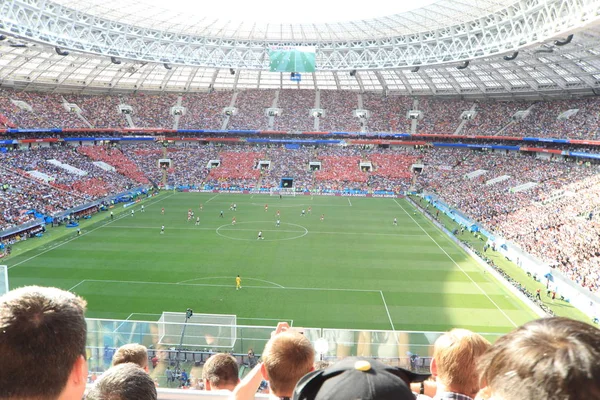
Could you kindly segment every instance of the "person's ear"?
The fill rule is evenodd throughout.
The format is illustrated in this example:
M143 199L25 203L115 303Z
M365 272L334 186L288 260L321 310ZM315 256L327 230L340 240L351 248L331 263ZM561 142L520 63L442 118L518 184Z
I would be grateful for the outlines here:
M264 363L262 363L260 368L261 374L263 377L263 379L268 381L269 380L267 371Z
M204 382L204 386L206 391L210 391L211 389L211 385L209 380L207 379L203 380Z
M437 363L435 358L433 358L430 367L430 371L432 375L432 376L436 377L437 375Z
M490 387L488 386L484 386L486 387L481 388L475 397L475 400L492 400L493 398L492 392Z

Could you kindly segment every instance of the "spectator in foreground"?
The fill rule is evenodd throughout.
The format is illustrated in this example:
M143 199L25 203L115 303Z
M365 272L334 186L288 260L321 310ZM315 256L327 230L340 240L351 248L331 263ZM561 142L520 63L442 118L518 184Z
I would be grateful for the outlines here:
M315 352L309 340L302 334L291 330L287 330L272 337L266 345L262 355L263 362L261 371L264 379L268 381L270 386L271 392L276 398L291 397L297 382L305 375L313 370L315 358Z
M206 362L202 370L202 379L204 383L205 390L211 391L232 392L239 382L239 368L236 359L232 356L228 354L220 353L211 356Z
M81 399L84 392L88 373L86 358L86 322L84 316L86 304L85 300L62 289L31 286L13 290L0 297L0 353L3 360L0 364L0 399Z
M300 380L294 390L293 400L338 400L356 399L371 400L382 399L414 400L415 396L410 388L410 383L424 381L430 375L418 374L400 368L386 365L376 360L359 357L348 357L328 368L309 373Z
M237 385L230 398L237 400L247 400L254 399L255 394L261 385L263 378L268 381L270 388L270 397L274 400L278 400L291 397L297 382L305 375L312 370L315 359L315 352L309 340L302 334L292 330L286 322L280 322L267 343L262 354L262 361Z
M127 344L120 347L115 353L112 360L112 366L127 363L133 363L141 367L144 371L149 372L148 363L148 358L147 349L145 346L135 343L131 344Z
M540 399L555 400L600 399L600 330L583 322L559 317L535 320L527 323L497 340L487 353L480 358L479 365L481 388L476 399Z
M89 391L85 398L87 400L157 400L157 391L153 380L147 373L136 364L132 363L125 363L112 367L105 372Z
M434 399L449 399L468 400L473 399L479 390L479 379L477 371L477 361L491 346L489 342L479 334L463 329L453 329L438 338L435 343L431 371L437 382L437 389Z

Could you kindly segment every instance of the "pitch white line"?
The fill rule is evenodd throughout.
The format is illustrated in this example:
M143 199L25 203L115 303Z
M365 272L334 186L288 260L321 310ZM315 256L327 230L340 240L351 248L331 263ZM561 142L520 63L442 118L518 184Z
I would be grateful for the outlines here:
M129 213L123 212L120 216L113 220L110 220L102 225L90 230L83 233L79 236L75 236L75 237L64 241L50 248L31 257L17 263L7 268L11 269L26 262L36 258L41 255L53 250L83 236L91 233L112 223L113 222L129 216ZM149 203L148 206L159 202L174 195L171 194L158 200L154 202Z
M202 280L221 279L234 279L230 276L227 276L223 277L210 277L196 278L185 280L177 283L180 284L191 282L198 280ZM244 277L244 280L247 280L258 281L274 285L275 286L280 288L284 288L285 287L281 285L274 282L269 281L255 278L252 278Z
M241 317L236 318L239 320L258 320L277 321L292 321L294 320L288 319L270 318L255 318Z
M83 280L81 281L69 289L68 290L68 291L72 291L72 290L80 285L86 281L87 280Z
M140 281L107 280L86 279L85 282L112 283L141 284L187 286L210 287L218 287L233 288L235 285L209 284L179 283L173 282L162 282ZM271 289L276 290L296 290L331 291L360 292L367 292L376 293L380 292L379 290L369 289L354 289L332 288L326 288L310 287L311 288L296 287L263 286L258 286L250 285L243 288Z
M349 206L352 206L352 204L350 200L350 198L346 199L348 200Z
M413 221L435 244L454 264L487 298L514 327L518 326L498 305L479 285L478 283L473 280L470 276L446 251L411 215L406 210L403 206L394 199L393 199L396 203Z
M338 231L340 232L330 231L309 231L310 234L320 234L343 235L377 236L389 236L412 237L422 237L422 234L413 234L391 233L362 232L346 232ZM157 229L156 227L142 226L125 226L114 225L110 226L105 226L102 228L113 229ZM195 228L180 228L176 227L167 229L172 230L207 230L212 231L216 228L197 227ZM263 232L301 233L304 231L284 230L277 229L275 230L263 230ZM236 228L228 231L256 231L256 229Z
M379 292L383 301L386 311L387 315L393 331L395 332L395 328L389 311L385 298L382 291L380 290Z
M214 199L214 198L218 197L220 193L218 193L212 197L208 200L205 202L207 203Z

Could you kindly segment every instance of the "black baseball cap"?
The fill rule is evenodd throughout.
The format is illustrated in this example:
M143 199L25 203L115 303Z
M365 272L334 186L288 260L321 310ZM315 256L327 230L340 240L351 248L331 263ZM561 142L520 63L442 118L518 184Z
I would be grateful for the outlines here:
M374 400L414 400L415 396L410 389L410 383L423 381L429 378L430 374L418 374L399 367L389 366L377 360L361 357L348 357L326 369L312 372L302 377L294 389L293 400L346 400L351 399Z

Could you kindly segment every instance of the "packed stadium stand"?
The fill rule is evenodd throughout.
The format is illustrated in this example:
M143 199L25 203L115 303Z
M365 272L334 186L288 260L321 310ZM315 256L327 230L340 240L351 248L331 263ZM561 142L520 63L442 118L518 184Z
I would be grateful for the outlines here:
M475 327L489 339L503 341L485 310L497 311L509 328L519 331L530 316L549 316L564 307L581 319L600 324L600 0L482 1L437 0L386 16L342 22L284 23L281 16L262 23L228 16L237 7L224 3L223 17L210 17L203 11L162 8L117 0L16 0L4 2L0 19L0 297L10 275L12 287L37 279L72 292L89 287L89 304L99 318L88 318L85 348L91 386L110 366L118 341L140 341L148 345L147 370L157 386L167 389L158 398L225 398L209 393L201 371L209 356L220 351L235 353L240 379L260 362L249 344L264 346L279 315L262 315L261 304L287 299L266 294L291 290L305 309L332 301L335 315L349 311L329 293L347 292L378 312L366 315L390 330L308 328L298 340L312 341L311 356L325 363L352 355L371 357L417 372L432 372L433 341L448 324L462 325L441 307L437 315L422 293L453 309L472 301ZM127 229L147 233L157 263L146 270L120 272L106 256L106 267L82 278L52 276L52 270L21 265L89 233L73 252L96 258L88 243L102 235L137 240ZM330 247L352 255L355 247L383 240L395 240L373 267L365 260L378 257L370 248L355 258L363 270L355 275L356 288L332 288L322 270L347 266L319 261L290 272L311 277L304 289L270 276L244 277L244 289L219 270L227 263L241 269L263 262L274 271L286 268L288 259L306 256L269 242L299 240L319 246L328 259ZM154 312L163 305L160 288L197 290L193 295L233 314L224 291L257 290L241 301L256 309L245 335L234 320L229 325L190 323L192 308L168 321ZM166 216L179 219L168 230L202 235L208 232L221 244L231 239L249 260L222 253L222 265L203 265L205 259L191 261L196 275L177 265L168 281L158 275L169 246L192 258L192 247L208 254L220 251L165 234L165 202L146 213L141 223L132 218L156 197L174 202ZM340 232L325 223L346 218L333 206L356 212L363 197L386 208L385 220L363 231L364 219L356 218L356 231ZM124 289L124 304L145 290L133 286L147 283L155 296L144 310L104 310L108 283ZM393 290L387 301L382 290L364 287L362 282L397 264L415 274L402 282L389 281ZM393 320L418 313L428 320L429 332L403 331ZM274 251L272 260L253 259L254 243ZM226 220L222 219L228 203L221 196L248 196L248 204L230 205ZM580 379L596 385L586 396L599 395L597 368ZM305 219L305 210L327 196L333 201ZM214 225L185 224L185 208L190 222L197 211ZM260 376L255 376L260 398L274 398ZM264 240L263 226L270 226L282 239ZM423 257L408 261L401 258L402 246ZM593 359L599 356L597 327L587 327L595 338ZM397 304L404 292L414 295L415 303ZM242 221L252 207L265 217ZM80 260L74 256L60 270L76 269ZM104 210L103 217L86 222L84 233L78 224ZM349 369L359 375L368 370L363 363ZM553 344L547 337L534 344L546 343L545 358ZM568 354L582 369L578 349ZM447 257L448 267L426 256ZM116 273L117 279L101 281L106 271ZM573 374L561 371L551 378L569 379ZM326 235L336 236L337 246L328 245ZM399 216L411 223L397 230ZM263 197L276 206L272 216ZM141 263L131 248L131 264ZM498 258L515 268L503 270ZM305 304L301 290L312 291ZM464 269L465 259L479 264ZM123 320L107 320L116 311ZM186 330L193 343L184 344Z

